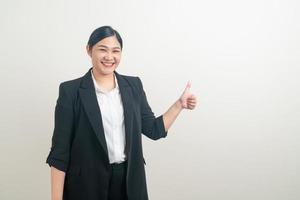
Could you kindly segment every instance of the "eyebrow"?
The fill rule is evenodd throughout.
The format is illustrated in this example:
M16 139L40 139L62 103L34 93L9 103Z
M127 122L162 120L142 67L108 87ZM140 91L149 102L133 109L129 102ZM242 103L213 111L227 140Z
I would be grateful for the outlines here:
M101 47L108 48L110 47L103 45L97 45L97 47ZM112 47L112 49L122 49L119 47Z

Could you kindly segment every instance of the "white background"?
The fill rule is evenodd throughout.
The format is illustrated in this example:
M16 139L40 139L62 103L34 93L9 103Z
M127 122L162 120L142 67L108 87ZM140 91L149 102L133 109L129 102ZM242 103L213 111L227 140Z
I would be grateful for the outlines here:
M110 25L119 31L124 41L123 57L118 69L119 73L138 76L142 79L149 103L157 116L165 112L169 107L181 94L188 79L192 84L191 91L198 97L199 103L197 109L193 111L184 110L169 131L168 137L155 142L144 137L143 142L149 196L151 200L296 200L300 199L300 89L300 36L300 3L296 0L254 0L250 1L232 0L224 1L220 0L202 1L151 0L85 1L39 0L15 1L1 1L0 10L1 35L0 40L1 122L0 129L0 200L33 200L50 199L50 169L45 162L50 149L54 118L54 110L60 82L83 76L91 66L90 60L85 51L85 46L92 31L99 26Z

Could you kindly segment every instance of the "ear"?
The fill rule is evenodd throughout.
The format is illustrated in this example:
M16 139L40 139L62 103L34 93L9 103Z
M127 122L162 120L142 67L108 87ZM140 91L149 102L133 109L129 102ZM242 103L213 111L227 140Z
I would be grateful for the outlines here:
M86 48L87 53L91 58L91 51L92 51L89 45L87 45Z

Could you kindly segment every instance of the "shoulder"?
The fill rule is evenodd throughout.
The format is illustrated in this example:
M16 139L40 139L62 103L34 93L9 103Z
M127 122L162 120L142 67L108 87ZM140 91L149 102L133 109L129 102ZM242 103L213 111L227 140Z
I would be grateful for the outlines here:
M141 81L139 77L137 76L131 75L127 75L118 73L118 75L130 85L131 87L135 88L140 89L141 85Z
M72 99L72 101L77 98L77 96L78 90L82 81L83 77L79 77L79 78L74 79L61 82L59 85L59 96L63 96L69 98L67 99Z
M65 81L60 83L59 87L64 89L68 91L77 90L78 86L79 87L82 80L82 77L81 77L79 78L78 78L70 80Z
M142 88L142 84L141 80L139 76L133 76L129 75L119 74L124 80L126 80L127 83L132 87L140 89Z

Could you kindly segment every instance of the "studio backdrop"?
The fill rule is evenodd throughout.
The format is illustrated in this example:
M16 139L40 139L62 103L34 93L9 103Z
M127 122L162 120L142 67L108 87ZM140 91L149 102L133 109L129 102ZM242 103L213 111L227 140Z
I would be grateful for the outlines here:
M82 1L37 0L19 1L13 0L0 2L0 19L1 29L0 46L1 116L0 135L0 200L50 200L50 168L45 162L50 149L54 125L54 110L58 94L58 87L61 82L81 77L91 66L90 59L86 53L85 47L90 33L99 26L109 25L115 28L122 36L124 43L122 59L117 71L122 74L141 77L150 106L157 117L162 114L181 94L187 82L191 82L191 91L198 97L198 107L192 111L184 110L170 129L167 137L157 141L142 137L149 199L157 200L300 200L300 89L300 25L299 0L261 0L245 1L229 0L197 1L159 0L145 1L138 0L120 1L88 0Z

